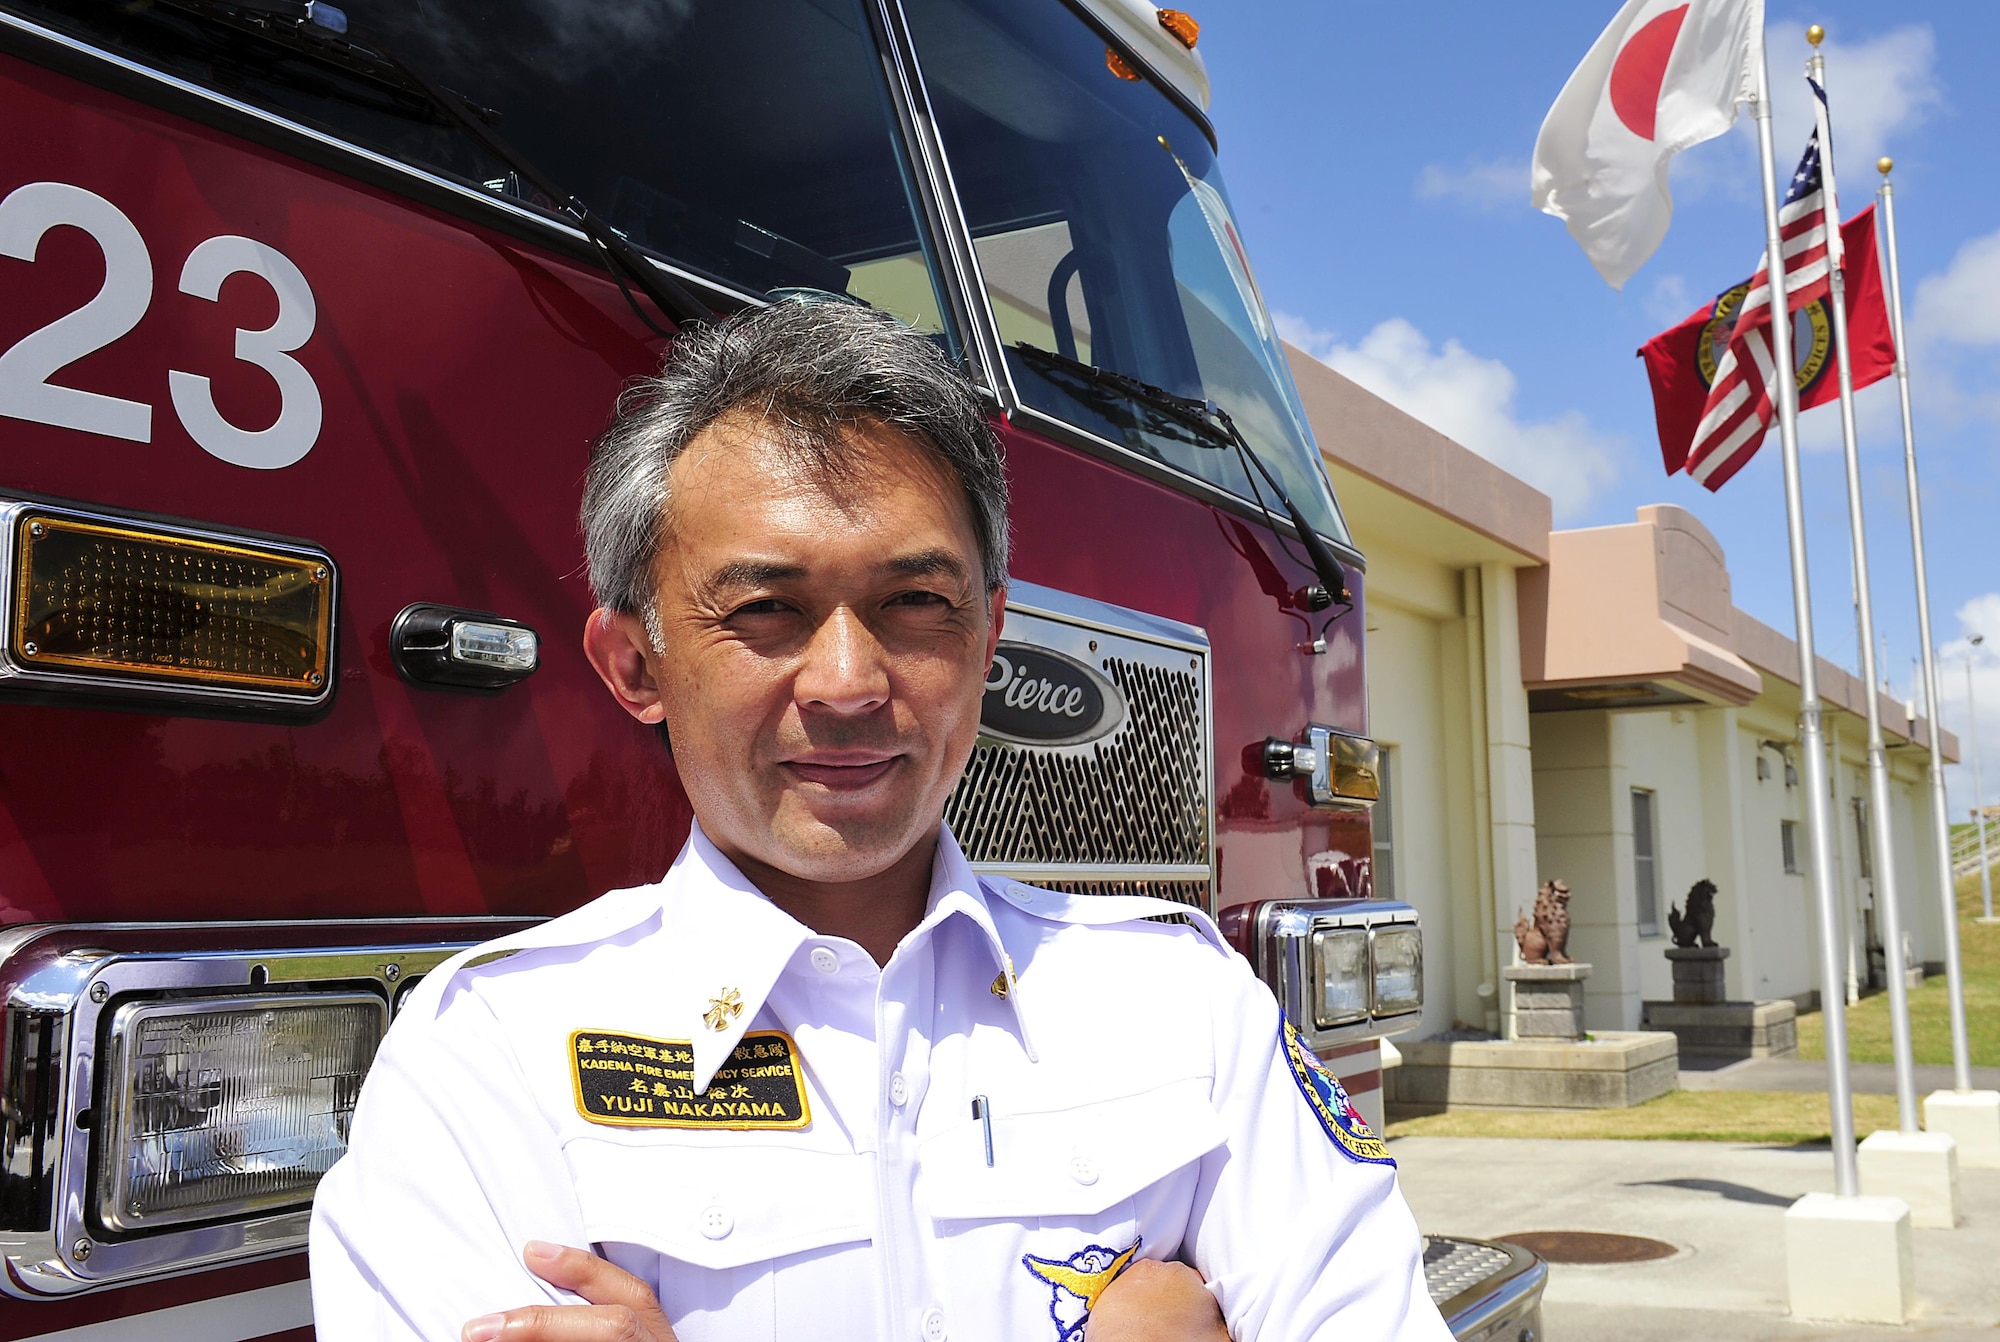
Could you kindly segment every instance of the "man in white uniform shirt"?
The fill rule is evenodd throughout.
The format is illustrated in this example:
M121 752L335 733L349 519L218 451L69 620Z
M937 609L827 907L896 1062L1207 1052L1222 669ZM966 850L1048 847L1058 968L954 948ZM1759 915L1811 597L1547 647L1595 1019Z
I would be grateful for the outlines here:
M400 1013L365 1085L347 1154L319 1187L310 1248L320 1342L848 1342L1076 1342L1232 1336L1236 1342L1448 1338L1425 1290L1417 1234L1384 1149L1281 1020L1271 995L1199 914L1188 928L1144 921L1175 906L1136 897L1071 896L975 877L940 816L976 741L984 679L1002 628L1007 538L1003 466L979 398L928 340L851 304L788 302L682 336L662 375L628 392L591 465L582 517L595 594L584 650L623 708L666 733L697 826L669 873L439 967Z

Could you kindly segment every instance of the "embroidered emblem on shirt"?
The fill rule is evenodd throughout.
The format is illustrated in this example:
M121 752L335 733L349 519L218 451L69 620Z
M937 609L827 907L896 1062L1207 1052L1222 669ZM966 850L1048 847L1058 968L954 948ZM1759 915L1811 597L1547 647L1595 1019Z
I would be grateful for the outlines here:
M708 1009L704 1014L703 1019L708 1028L716 1032L722 1032L742 1013L743 1005L739 992L733 988L724 988L718 996L709 999Z
M700 1096L693 1092L693 1052L690 1040L664 1040L592 1030L574 1032L570 1040L575 1100L579 1114L593 1123L627 1127L749 1129L797 1129L809 1125L810 1113L794 1040L781 1030L747 1032Z
M1294 1027L1288 1021L1283 1024L1283 1046L1288 1066L1305 1098L1329 1136L1344 1154L1358 1162L1395 1165L1385 1143L1373 1133L1332 1071L1307 1047Z
M989 988L992 995L1004 1001L1009 997L1012 985L1018 981L1010 956L1003 953L1005 969L995 977Z
M1089 1316L1102 1292L1136 1257L1142 1241L1138 1239L1121 1252L1098 1245L1091 1245L1061 1261L1024 1255L1021 1261L1028 1272L1051 1289L1050 1317L1056 1328L1056 1342L1082 1342Z

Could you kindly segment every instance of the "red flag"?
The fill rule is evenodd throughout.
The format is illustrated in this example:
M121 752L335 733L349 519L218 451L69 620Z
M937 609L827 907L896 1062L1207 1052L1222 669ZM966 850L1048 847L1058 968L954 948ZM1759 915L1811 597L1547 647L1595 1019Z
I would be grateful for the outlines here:
M1663 463L1669 475L1684 469L1711 387L1735 329L1735 319L1750 286L1748 281L1732 288L1676 326L1654 337L1640 349L1652 387ZM1855 389L1865 387L1893 372L1895 355L1876 248L1873 205L1841 226L1845 251L1846 307ZM1833 401L1838 393L1837 359L1833 355L1829 302L1824 293L1793 312L1794 348L1801 410ZM1734 461L1736 467L1747 461L1762 433ZM1703 481L1713 490L1728 478L1726 474Z

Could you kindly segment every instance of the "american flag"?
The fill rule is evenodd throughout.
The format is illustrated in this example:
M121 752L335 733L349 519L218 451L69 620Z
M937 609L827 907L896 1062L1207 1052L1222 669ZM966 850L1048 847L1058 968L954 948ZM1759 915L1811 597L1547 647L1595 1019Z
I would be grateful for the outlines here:
M1771 294L1768 251L1761 260L1737 317L1727 350L1719 362L1686 463L1686 472L1713 492L1745 465L1760 446L1774 416L1774 359L1770 340ZM1820 133L1816 130L1793 177L1779 216L1788 315L1829 293L1830 264L1827 194L1823 180Z

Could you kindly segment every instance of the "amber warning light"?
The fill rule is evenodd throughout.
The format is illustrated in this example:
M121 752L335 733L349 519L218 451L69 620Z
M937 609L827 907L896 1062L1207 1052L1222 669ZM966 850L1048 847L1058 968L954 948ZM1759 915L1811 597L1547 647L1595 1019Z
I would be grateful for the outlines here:
M25 505L14 506L6 656L23 688L125 691L234 702L246 707L312 707L329 693L335 575L330 557L310 550L195 529Z

